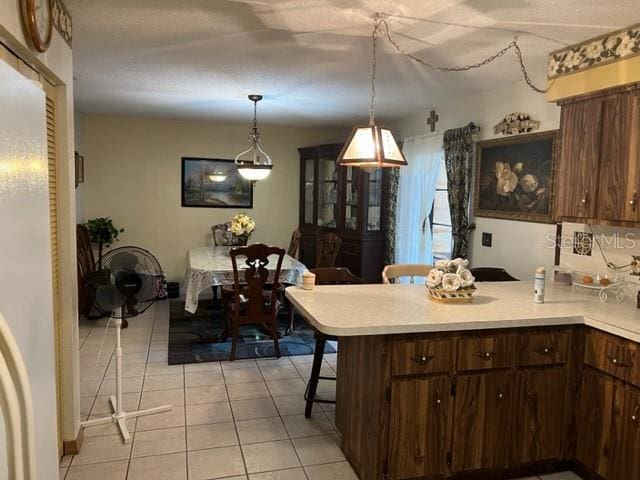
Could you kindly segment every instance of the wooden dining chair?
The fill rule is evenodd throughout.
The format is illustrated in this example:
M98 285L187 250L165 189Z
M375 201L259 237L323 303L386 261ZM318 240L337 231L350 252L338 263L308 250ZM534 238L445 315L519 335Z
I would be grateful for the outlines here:
M510 275L505 269L497 267L478 267L470 269L470 270L475 279L476 282L487 282L494 281L498 282L505 281L518 281L518 279Z
M321 369L323 362L325 346L327 341L336 341L337 337L326 335L314 328L315 346L311 374L306 388L305 395L306 404L305 409L305 415L307 418L311 417L313 407L313 403L325 403L334 404L336 401L321 399L316 397L318 384L320 380L336 380L335 377L320 376ZM363 283L362 279L354 275L348 268L340 267L323 267L310 270L316 275L316 285L338 285L359 284Z
M426 282L426 278L433 267L431 265L421 264L392 264L384 267L382 274L382 280L384 284L396 283L399 279L408 277L411 284L415 283L415 277L424 277Z
M333 233L326 233L320 237L317 243L315 268L334 267L342 242L341 238Z
M301 233L299 229L295 229L292 233L289 246L286 254L293 258L296 258L300 243L301 239Z
M232 298L227 302L227 315L232 342L230 357L230 361L235 360L238 337L242 325L264 325L268 330L274 342L276 356L280 357L277 328L277 317L279 305L278 295L280 274L285 250L278 247L272 247L259 243L248 246L231 249L230 256L232 263L234 280ZM273 279L269 279L269 263L275 260L276 264ZM246 269L239 268L238 264L239 258L243 258Z

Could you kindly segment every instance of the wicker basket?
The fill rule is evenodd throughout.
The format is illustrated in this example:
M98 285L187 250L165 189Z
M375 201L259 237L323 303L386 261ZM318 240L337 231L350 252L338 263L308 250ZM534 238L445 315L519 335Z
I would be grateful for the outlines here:
M451 292L452 291L448 291L436 289L431 289L427 287L431 300L441 303L471 303L473 299L472 297L475 287L466 288Z

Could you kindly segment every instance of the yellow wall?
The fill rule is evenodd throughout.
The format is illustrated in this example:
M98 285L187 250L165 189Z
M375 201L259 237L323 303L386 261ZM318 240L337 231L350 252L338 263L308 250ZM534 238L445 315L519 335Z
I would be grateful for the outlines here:
M121 240L114 245L136 245L148 249L158 257L169 279L182 282L184 278L187 252L190 247L211 244L210 226L229 220L239 209L181 208L181 160L182 156L231 159L247 146L248 124L228 125L155 119L83 115L83 153L85 157L85 181L83 195L83 217L112 216L115 225L126 229ZM291 233L298 226L299 184L299 158L297 148L324 143L344 141L349 131L274 127L263 127L263 146L275 164L269 178L256 184L254 191L254 208L246 211L256 220L257 228L251 240L287 247Z

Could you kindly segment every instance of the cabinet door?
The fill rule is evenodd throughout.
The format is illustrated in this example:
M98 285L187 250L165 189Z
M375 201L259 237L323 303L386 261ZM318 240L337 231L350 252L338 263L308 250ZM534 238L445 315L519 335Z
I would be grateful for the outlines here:
M315 224L316 212L315 195L316 185L316 162L314 158L301 160L301 208L300 223L303 224L311 225Z
M594 218L596 211L596 198L599 170L602 118L602 99L593 100L567 104L562 107L561 122L561 141L560 156L558 160L557 191L557 217Z
M628 388L625 393L621 435L622 437L620 447L617 451L616 460L612 463L612 467L609 471L608 480L627 480L640 478L640 390L631 388Z
M629 98L630 119L629 122L629 137L628 141L629 147L629 156L627 172L627 188L625 200L625 205L626 209L625 220L637 222L640 221L640 121L640 91L635 91L628 94Z
M627 208L635 206L636 199L633 193L638 187L637 178L629 178L629 174L635 174L635 168L631 168L631 136L637 136L637 132L632 133L631 128L633 95L628 92L604 98L602 105L602 123L599 191L597 201L597 218L607 220L624 220L633 214L632 208Z
M624 390L621 383L600 373L589 370L585 370L583 374L583 381L578 408L578 431L576 457L582 463L602 477L607 478L612 470L616 461L615 455L620 446L620 436L622 421L624 397Z
M318 160L317 181L317 190L316 194L317 200L317 212L316 225L327 228L337 228L338 217L339 213L338 208L338 203L339 173L335 158L321 158Z
M445 471L448 440L447 426L450 416L451 394L451 382L449 377L441 376L428 378L411 378L392 381L388 474L391 479L405 479L428 476L442 475Z
M355 232L359 230L360 220L361 220L358 214L360 201L360 196L359 187L360 183L358 179L361 173L359 167L343 167L344 181L344 214L343 229L348 232Z
M456 472L496 468L505 468L508 464L509 452L511 447L512 411L514 389L512 373L507 372L495 372L497 373L462 375L458 377L455 398L453 433L452 470Z
M514 460L518 464L561 458L564 435L564 428L565 401L567 381L565 368L551 368L546 369L527 370L518 372L517 421L519 435L515 438L517 447Z

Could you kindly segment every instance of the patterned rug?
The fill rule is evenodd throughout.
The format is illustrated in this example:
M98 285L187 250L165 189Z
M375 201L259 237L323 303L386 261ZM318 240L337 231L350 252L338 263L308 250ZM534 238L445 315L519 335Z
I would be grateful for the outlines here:
M216 342L217 337L224 329L226 325L222 310L211 300L203 300L199 302L198 309L194 315L184 311L184 301L172 300L170 304L170 321L168 355L168 364L180 364L219 361L228 361L231 348L231 339L224 342ZM296 315L293 335L283 336L289 325L289 315L285 313L278 318L279 344L282 356L313 355L315 345L314 334L302 318ZM270 337L257 326L242 326L237 348L236 359L266 358L275 356L274 345ZM335 349L327 343L324 353L335 353Z

